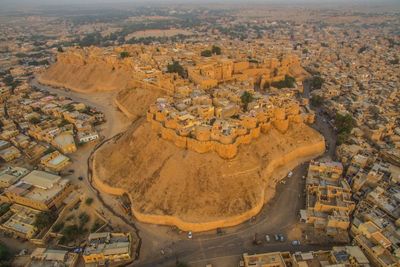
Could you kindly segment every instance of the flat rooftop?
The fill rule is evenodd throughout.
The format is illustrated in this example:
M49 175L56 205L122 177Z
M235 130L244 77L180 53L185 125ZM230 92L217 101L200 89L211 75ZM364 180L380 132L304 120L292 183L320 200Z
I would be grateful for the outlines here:
M251 255L246 255L246 253L243 257L245 264L246 267L249 266L273 266L287 267L280 252L273 252L271 253L267 253Z
M33 186L44 189L48 189L52 187L56 184L61 180L61 177L50 173L36 170L34 170L23 178L21 181L27 184L33 185Z
M15 204L11 206L10 210L14 213L7 221L3 223L3 227L5 227L13 230L14 231L24 234L26 234L30 232L35 228L33 225L37 215L41 212L40 211L16 204Z
M31 267L46 267L63 266L67 267L70 266L74 266L75 263L78 257L77 253L70 253L66 250L58 250L42 248L36 248L31 255L31 262L26 266Z
M12 186L7 189L7 192L29 199L35 201L42 202L46 202L51 200L61 191L66 187L69 183L68 179L62 179L60 176L41 171L34 170L23 178L18 182Z
M112 233L107 232L103 233L94 233L89 235L89 245L85 248L84 255L86 255L102 253L106 256L122 254L126 254L130 253L131 248L131 244L130 239L128 234L120 233Z

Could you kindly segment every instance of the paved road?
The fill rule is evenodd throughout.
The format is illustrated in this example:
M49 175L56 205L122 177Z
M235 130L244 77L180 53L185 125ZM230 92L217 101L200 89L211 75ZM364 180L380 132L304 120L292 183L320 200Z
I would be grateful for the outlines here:
M237 262L243 252L254 253L272 251L315 250L328 248L333 245L324 245L316 246L304 245L294 248L289 241L283 242L264 242L258 246L253 245L253 240L255 233L262 239L267 234L285 233L298 223L299 210L305 207L304 190L304 180L302 176L306 175L307 164L303 164L293 169L293 175L285 185L278 185L275 197L266 205L255 219L225 230L225 234L219 236L214 232L195 234L192 240L188 240L184 234L179 234L171 230L172 227L151 225L138 222L131 218L125 217L123 221L129 220L130 230L135 231L131 223L134 223L142 240L142 248L139 260L133 266L153 267L158 266L173 266L177 259L189 263L193 266L205 266L206 263L213 262L217 267L232 266L229 262ZM107 118L113 118L115 110L104 105L101 96L95 97L66 91L36 84L39 87L93 106L104 112ZM326 120L319 114L313 127L321 132L326 138L329 147L324 157L334 157L336 139L333 131ZM112 222L122 221L114 213L113 206L103 207ZM113 123L106 126L106 139L117 133L116 127ZM97 201L104 204L103 195L99 197L90 186L90 184L86 184L91 190ZM79 159L86 162L92 152L91 148L87 153L82 153L85 158ZM307 88L304 95L308 96L309 92ZM162 249L164 256L160 253ZM87 166L83 169L88 170Z

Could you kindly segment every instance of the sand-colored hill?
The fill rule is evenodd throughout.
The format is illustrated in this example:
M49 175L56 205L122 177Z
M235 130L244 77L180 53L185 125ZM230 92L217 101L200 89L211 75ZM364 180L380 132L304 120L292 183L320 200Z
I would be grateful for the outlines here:
M323 137L317 132L304 124L295 124L283 135L274 128L249 145L241 145L237 156L232 160L224 160L213 152L202 154L178 148L173 144L160 138L151 128L150 124L141 119L118 140L105 145L96 152L93 164L95 185L102 191L116 195L128 193L133 204L133 214L141 221L160 224L175 225L184 230L201 231L239 224L258 213L265 202L273 197L277 181L286 175L294 166L324 153L325 145Z
M162 91L154 89L150 90L142 88L136 88L132 88L126 89L119 91L114 101L117 106L128 118L135 119L145 115L147 110L150 105L155 102L158 97L165 95Z
M71 62L67 64L62 61L58 61L47 69L43 74L38 77L38 81L43 84L58 87L62 87L81 92L91 92L102 91L117 90L131 87L132 78L132 74L123 68L117 69L112 66L112 65L93 63L82 64Z

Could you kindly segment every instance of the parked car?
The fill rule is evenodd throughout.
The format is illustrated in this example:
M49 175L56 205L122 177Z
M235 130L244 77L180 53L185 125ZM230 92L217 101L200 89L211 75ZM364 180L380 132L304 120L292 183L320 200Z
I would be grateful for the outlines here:
M267 234L265 237L266 241L269 242L271 241L270 236Z
M293 246L299 246L300 245L300 241L298 240L293 240L292 243Z
M192 231L189 231L187 235L188 238L191 239L192 239L193 235L192 236Z
M294 172L290 171L287 176L289 178L294 174L292 173Z
M280 239L279 235L276 234L274 235L275 241L279 241Z
M82 178L84 177L80 176L79 175L78 180L82 181L84 179Z
M284 242L285 240L285 239L283 234L278 234L279 240L280 242Z

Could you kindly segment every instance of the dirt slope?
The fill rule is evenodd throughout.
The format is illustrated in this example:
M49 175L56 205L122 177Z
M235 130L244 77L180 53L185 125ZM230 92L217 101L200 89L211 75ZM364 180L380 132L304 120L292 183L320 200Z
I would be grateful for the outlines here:
M131 74L127 71L123 69L114 69L111 65L103 64L88 64L84 65L76 64L65 64L61 62L57 62L52 65L38 78L39 82L48 85L59 87L64 87L75 91L84 92L106 91L111 90L117 90L127 88L132 79Z
M155 102L157 98L162 96L166 94L158 90L152 89L134 88L130 88L119 91L115 99L115 102L119 109L129 118L135 119L141 116L145 116L147 110L150 105Z

